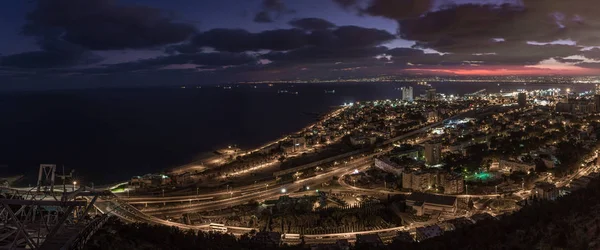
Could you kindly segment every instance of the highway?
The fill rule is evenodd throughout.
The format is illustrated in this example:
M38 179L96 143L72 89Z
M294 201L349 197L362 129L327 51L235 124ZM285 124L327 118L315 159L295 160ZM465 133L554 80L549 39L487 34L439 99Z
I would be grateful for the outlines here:
M275 199L282 195L302 189L305 186L315 186L326 181L331 180L333 176L338 176L352 170L372 163L372 156L370 155L355 160L336 169L331 171L319 174L315 176L299 180L292 183L273 185L268 187L263 190L241 194L229 198L203 203L159 208L150 210L144 210L144 212L150 215L161 216L171 216L202 211L226 208L246 203L253 200L258 201L262 200Z
M154 224L160 224L178 227L185 230L189 229L196 230L210 230L209 224L199 225L188 225L161 219L143 214L134 208L125 203L118 200L115 196L114 199L98 200L96 203L97 208L104 213L107 213L120 218L126 221L133 222L142 222ZM404 226L373 230L342 233L321 234L309 235L304 235L306 243L317 243L334 242L338 239L347 239L352 242L356 239L356 235L369 234L377 233L382 234L390 233L394 234L399 231L405 231L424 225L424 223L419 223L411 225L410 227ZM238 236L251 231L252 230L259 230L255 228L237 227L227 226L228 232ZM298 239L285 239L282 241L292 243L298 243Z

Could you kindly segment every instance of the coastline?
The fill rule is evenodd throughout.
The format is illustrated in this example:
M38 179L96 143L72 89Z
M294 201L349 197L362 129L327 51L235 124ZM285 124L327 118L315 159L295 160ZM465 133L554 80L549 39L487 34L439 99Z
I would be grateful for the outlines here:
M168 172L173 173L179 173L193 171L197 171L201 172L205 170L214 168L219 167L223 157L226 156L216 154L214 150L210 152L203 152L198 155L207 155L206 158L202 158L193 162L180 166L174 167L168 170ZM288 139L290 135L300 132L313 127L319 123L334 116L338 114L349 106L332 106L330 111L320 116L319 120L315 121L300 129L290 134L284 135L275 140L265 143L258 147L246 151L242 150L237 156L241 156L253 153L272 146Z

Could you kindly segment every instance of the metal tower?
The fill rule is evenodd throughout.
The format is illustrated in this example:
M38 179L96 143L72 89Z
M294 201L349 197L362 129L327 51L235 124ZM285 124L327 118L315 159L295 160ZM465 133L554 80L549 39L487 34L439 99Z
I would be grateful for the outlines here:
M55 179L56 165L52 164L41 164L39 168L38 180L37 185L37 190L39 193L43 186L44 190L45 192L48 186L50 187L50 192L54 192L54 183Z

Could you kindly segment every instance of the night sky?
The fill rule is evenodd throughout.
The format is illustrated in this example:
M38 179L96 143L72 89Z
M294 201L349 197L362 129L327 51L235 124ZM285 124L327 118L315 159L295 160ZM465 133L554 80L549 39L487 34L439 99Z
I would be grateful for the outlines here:
M193 0L20 0L3 2L0 11L0 80L9 85L55 85L64 82L112 86L117 85L171 84L175 82L214 83L232 81L327 78L409 74L416 75L590 75L600 73L600 46L600 27L599 2L595 0L321 0L221 0L215 1Z

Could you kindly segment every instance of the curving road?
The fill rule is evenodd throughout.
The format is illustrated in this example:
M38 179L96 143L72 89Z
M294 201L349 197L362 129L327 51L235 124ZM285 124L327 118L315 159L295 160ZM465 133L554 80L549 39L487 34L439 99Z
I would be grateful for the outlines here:
M358 158L347 164L339 165L333 170L291 183L270 185L265 187L253 185L226 192L219 192L194 195L163 197L139 197L127 198L121 197L122 203L116 196L112 199L96 201L98 208L104 212L113 214L122 218L127 221L147 222L179 227L184 229L209 230L208 225L193 226L160 219L154 216L169 216L202 211L226 208L246 203L253 200L260 200L273 199L290 191L299 190L306 186L313 186L328 181L334 176L340 176L339 181L342 186L354 191L374 193L409 194L408 192L363 189L347 185L343 180L343 175L347 174L356 169L363 169L371 165L373 157L387 152L381 152ZM333 234L305 235L306 240L319 240L325 238L329 239L354 237L358 234L387 233L407 229L405 226L392 228L358 232L354 232ZM439 122L429 124L419 129L385 141L383 145L387 145L427 131L432 128L441 125L445 120L453 119L473 113L475 110L466 110L458 114ZM187 203L191 204L149 209L141 211L128 204L177 203ZM233 234L240 234L256 229L240 227L227 227ZM458 197L491 197L497 195L454 195ZM230 194L230 198L215 200L214 197L225 196ZM195 204L191 201L200 202ZM491 109L496 106L486 108Z

